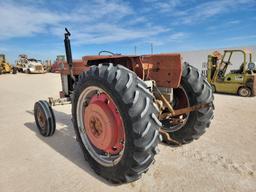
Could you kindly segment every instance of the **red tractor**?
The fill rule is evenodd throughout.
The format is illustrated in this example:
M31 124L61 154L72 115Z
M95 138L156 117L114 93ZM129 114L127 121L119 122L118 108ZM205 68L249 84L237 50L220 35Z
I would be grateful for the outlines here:
M161 54L134 56L115 54L101 55L104 51L95 56L84 56L81 62L73 63L69 36L71 35L66 28L65 41L64 39L67 61L61 69L62 90L59 99L41 100L35 103L34 112L36 124L41 134L46 137L54 135L56 126L55 117L51 106L59 102L70 101L72 105L72 120L77 139L84 154L85 158L96 173L111 182L116 183L132 182L140 178L142 174L146 172L154 161L154 157L158 151L157 146L160 141L173 145L187 144L201 136L209 126L213 116L213 95L211 87L207 81L201 76L196 68L186 63L182 64L180 54Z

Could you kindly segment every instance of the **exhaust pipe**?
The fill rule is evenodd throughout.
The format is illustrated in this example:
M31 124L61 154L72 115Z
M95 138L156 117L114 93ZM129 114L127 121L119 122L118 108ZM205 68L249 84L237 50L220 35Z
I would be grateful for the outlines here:
M70 41L69 36L70 38L71 34L68 30L69 29L65 28L66 33L64 33L65 38L64 41L65 48L67 61L69 68L71 78L75 81L76 81L76 79L73 74L73 67L72 54Z

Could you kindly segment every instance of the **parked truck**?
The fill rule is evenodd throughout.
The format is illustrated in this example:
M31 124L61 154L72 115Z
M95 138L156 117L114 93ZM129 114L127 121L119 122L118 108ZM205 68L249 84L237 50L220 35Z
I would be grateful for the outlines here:
M17 70L20 72L32 74L30 73L45 73L44 67L41 61L33 58L27 58L29 57L25 54L21 54L18 59L16 63Z

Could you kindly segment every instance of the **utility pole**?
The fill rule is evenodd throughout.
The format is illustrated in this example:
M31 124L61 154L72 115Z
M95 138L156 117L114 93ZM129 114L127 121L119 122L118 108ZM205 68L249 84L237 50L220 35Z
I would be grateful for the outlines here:
M153 54L153 43L149 44L151 45L151 54Z
M137 53L137 47L135 45L134 50L135 56Z

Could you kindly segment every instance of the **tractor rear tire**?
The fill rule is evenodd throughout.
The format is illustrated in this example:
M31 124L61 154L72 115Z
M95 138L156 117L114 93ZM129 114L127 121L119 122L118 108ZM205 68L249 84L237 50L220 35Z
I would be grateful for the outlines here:
M74 85L74 92L72 96L72 109L73 123L78 141L86 159L91 167L96 173L110 182L118 184L131 182L140 178L142 174L146 172L154 161L154 156L158 151L157 146L161 138L159 131L161 124L157 117L158 110L153 103L154 96L148 91L144 82L137 77L135 73L124 67L119 65L115 66L112 64L100 64L96 66L91 66L89 70L79 75L79 80ZM91 104L92 98L98 97L99 93L97 90L101 90L105 95L109 96L109 100L115 104L116 108L116 112L122 121L125 138L122 144L121 152L115 155L119 158L117 160L114 154L109 153L105 150L99 149L93 142L90 137L88 129L93 124L86 124L85 121L90 121L89 117L84 115ZM85 96L88 91L96 88L96 94L90 93L89 99ZM106 129L106 125L103 123L103 129ZM109 159L113 158L112 163ZM107 113L104 111L103 116Z
M205 133L205 129L208 128L213 117L213 112L214 108L213 103L207 108L203 108L196 111L190 112L187 120L183 126L177 130L172 132L168 132L170 138L175 142L164 140L167 144L174 145L181 145L189 143L198 138ZM200 76L198 70L194 67L187 64L183 64L183 70L181 82L181 86L182 86L184 91L185 91L189 101L190 107L195 105L200 104L212 103L214 98L212 89L211 85L207 81L207 80Z
M54 134L56 127L56 123L54 114L52 109L48 102L43 100L39 100L41 101L36 102L34 106L34 115L37 127L38 127L39 131L42 136L47 137L51 136Z

